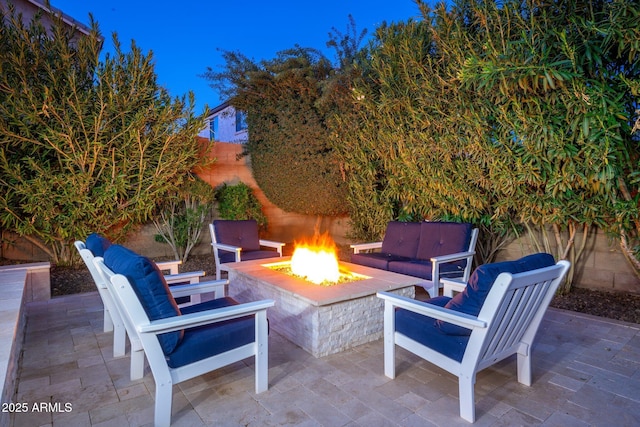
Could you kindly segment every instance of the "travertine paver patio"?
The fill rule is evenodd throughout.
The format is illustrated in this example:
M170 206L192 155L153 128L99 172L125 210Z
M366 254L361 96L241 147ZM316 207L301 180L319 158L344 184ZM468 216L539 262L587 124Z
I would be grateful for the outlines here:
M383 375L382 341L378 340L337 354L317 359L272 331L270 338L270 390L257 396L253 391L253 363L249 360L175 386L172 420L176 426L272 426L285 425L308 426L443 426L470 425L458 417L457 381L450 375L400 349L397 379L391 380ZM594 426L640 426L640 326L550 308L540 329L534 351L534 383L531 388L517 384L514 358L481 372L476 384L477 426L497 425ZM102 332L102 305L96 292L59 298L28 305L28 323L15 403L24 402L31 408L43 402L62 405L48 405L50 411L15 413L12 426L136 426L152 424L154 381L149 371L142 380L130 382L128 357L113 359L111 334Z

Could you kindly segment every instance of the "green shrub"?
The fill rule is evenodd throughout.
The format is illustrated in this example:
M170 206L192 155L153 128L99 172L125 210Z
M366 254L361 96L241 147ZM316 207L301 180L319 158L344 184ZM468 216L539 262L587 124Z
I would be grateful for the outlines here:
M207 161L201 154L203 149L196 137L204 122L202 115L194 115L194 95L173 98L158 82L152 54L143 52L133 41L129 51L124 51L114 34L114 51L101 57L102 38L93 19L89 34L78 37L60 15L50 14L52 25L46 27L38 15L29 23L24 23L21 14L11 5L5 15L3 6L0 18L0 227L24 237L47 253L54 263L71 263L77 254L73 247L74 240L85 237L92 232L104 233L114 240L121 240L129 232L150 219L158 204L185 180L193 169Z
M175 259L186 261L191 251L199 242L202 230L214 204L215 196L215 191L209 184L194 176L183 185L175 192L169 195L163 202L153 222L158 232L154 239L161 243L166 243L171 246Z
M266 228L267 224L267 219L263 212L260 204L250 187L241 182L241 183L233 185L224 184L216 190L216 200L218 204L218 214L221 219L235 220L252 219L256 220L260 228Z
M345 195L346 189L342 176L339 162L329 140L329 130L326 125L326 111L318 104L322 94L322 86L332 73L332 66L326 58L314 50L297 47L279 53L276 59L255 63L239 53L225 52L227 70L222 73L209 72L208 77L215 81L230 81L233 88L227 92L233 106L246 112L249 136L245 149L251 158L253 175L260 188L270 201L285 211L311 215L338 215L346 213Z

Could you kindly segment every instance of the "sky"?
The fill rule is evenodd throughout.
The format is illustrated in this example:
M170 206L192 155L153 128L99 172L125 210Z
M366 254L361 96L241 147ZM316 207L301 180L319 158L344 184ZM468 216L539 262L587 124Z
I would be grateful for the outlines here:
M322 2L301 0L243 1L187 0L177 1L155 0L51 0L51 5L85 25L89 24L89 12L93 15L105 40L104 52L113 50L112 35L116 31L122 48L128 51L132 39L144 52L153 51L159 83L167 88L172 96L182 96L193 90L196 100L196 113L202 113L207 104L211 109L224 101L202 76L209 67L219 71L225 66L221 51L237 51L256 61L274 59L277 52L299 45L319 49L333 60L334 51L325 47L333 27L345 34L351 13L355 21L358 33L366 28L370 36L381 23L399 22L420 18L419 9L413 0L326 0Z

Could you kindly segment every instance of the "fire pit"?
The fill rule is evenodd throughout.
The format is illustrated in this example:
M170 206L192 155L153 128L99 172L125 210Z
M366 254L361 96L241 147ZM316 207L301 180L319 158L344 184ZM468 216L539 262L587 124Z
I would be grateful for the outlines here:
M340 270L335 243L327 232L321 235L316 231L311 239L295 243L295 249L290 262L290 273L318 285L320 284L327 285L336 284L341 281L352 281L356 278L347 277L349 272L341 271Z
M370 278L370 277L349 271L342 268L338 268L338 273L334 275L332 273L332 279L320 278L316 276L315 280L309 279L308 276L300 274L293 266L293 261L291 260L286 261L264 264L264 266L276 271L311 282L312 283L319 286L332 286Z
M281 334L316 357L332 354L382 337L383 323L383 302L375 296L377 291L388 291L412 298L415 294L414 286L422 283L421 279L358 265L336 261L339 270L353 278L345 280L339 278L335 283L327 283L324 279L318 285L306 280L296 273L290 274L282 270L293 264L293 257L282 257L276 262L265 260L258 260L227 264L230 282L229 295L241 302L247 302L266 298L275 299L276 305L268 311L270 328Z

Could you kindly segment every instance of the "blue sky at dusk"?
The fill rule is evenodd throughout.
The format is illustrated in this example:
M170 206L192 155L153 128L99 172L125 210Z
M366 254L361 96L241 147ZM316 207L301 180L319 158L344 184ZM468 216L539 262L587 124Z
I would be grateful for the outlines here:
M134 0L51 0L52 5L82 23L89 24L89 12L98 23L105 40L105 51L112 51L112 33L116 32L123 48L128 50L132 39L145 51L153 51L159 82L169 89L172 96L184 95L191 89L196 95L196 112L201 113L206 103L212 108L223 101L201 76L209 66L219 70L224 64L220 50L238 51L255 60L272 59L277 52L298 45L323 50L332 60L334 52L326 47L332 27L346 33L349 13L354 17L358 32L366 28L369 36L381 22L397 22L420 17L419 10L413 0L327 0L323 2L293 1L206 1L184 0L179 2Z

